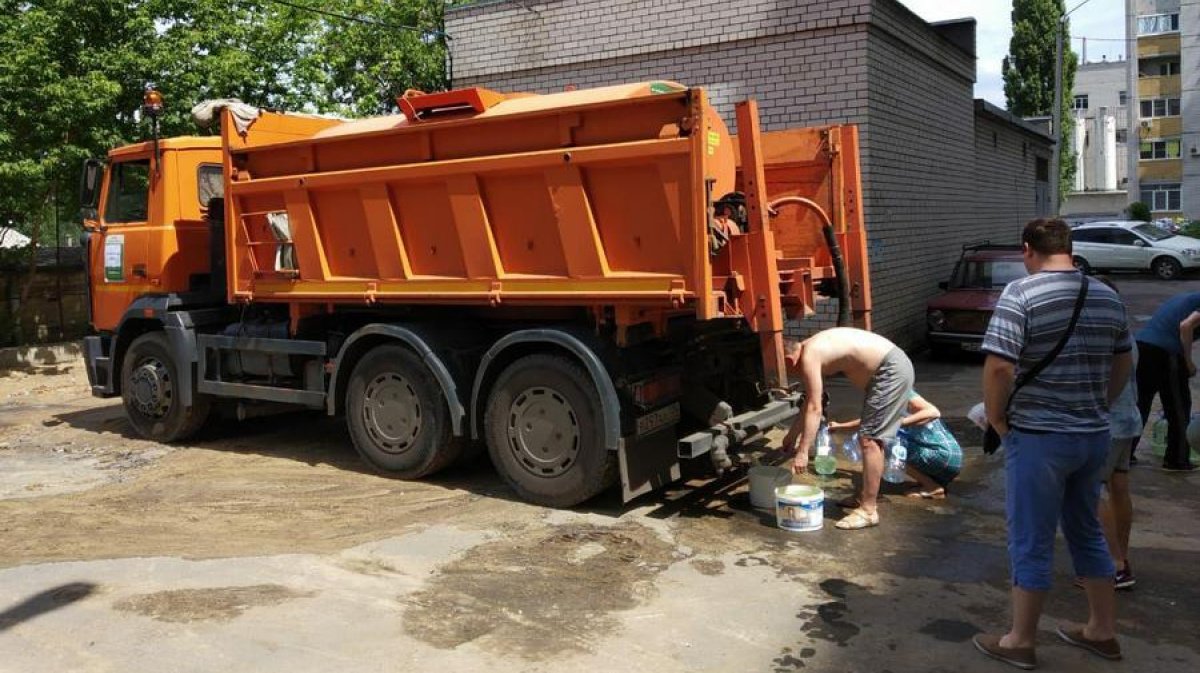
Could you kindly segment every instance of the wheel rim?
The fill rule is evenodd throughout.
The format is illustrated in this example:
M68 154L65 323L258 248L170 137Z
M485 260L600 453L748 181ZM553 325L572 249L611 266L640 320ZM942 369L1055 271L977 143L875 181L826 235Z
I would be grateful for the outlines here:
M423 424L423 411L419 397L413 386L403 377L394 373L386 373L378 376L366 386L362 411L364 426L378 448L387 453L402 454L414 446Z
M1156 272L1161 278L1168 279L1173 278L1176 274L1176 269L1174 264L1169 261L1166 260L1158 262Z
M173 396L173 385L169 369L161 360L153 357L147 357L140 360L132 370L130 382L132 404L142 416L156 419L165 417L169 413Z
M510 450L517 461L527 472L539 477L555 477L568 471L578 456L581 436L577 414L568 400L556 391L545 387L532 387L518 395L511 405L507 430Z

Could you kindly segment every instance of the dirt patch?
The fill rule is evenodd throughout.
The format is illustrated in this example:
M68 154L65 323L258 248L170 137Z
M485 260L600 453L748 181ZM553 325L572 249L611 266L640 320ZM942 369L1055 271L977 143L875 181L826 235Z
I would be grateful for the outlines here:
M718 559L694 559L690 561L690 565L700 573L707 576L719 576L725 571L725 563Z
M524 536L481 545L470 550L464 557L443 567L423 590L406 598L405 627L411 635L436 647L448 650L469 642L531 660L541 660L564 652L585 651L618 626L613 612L631 609L653 593L652 579L671 563L673 549L652 531L639 525L597 526L572 524L559 526L536 537Z
M311 593L299 592L277 584L262 584L253 586L171 590L139 595L124 599L113 605L117 610L134 613L164 622L225 621L232 620L251 608L277 605L289 600L311 596Z

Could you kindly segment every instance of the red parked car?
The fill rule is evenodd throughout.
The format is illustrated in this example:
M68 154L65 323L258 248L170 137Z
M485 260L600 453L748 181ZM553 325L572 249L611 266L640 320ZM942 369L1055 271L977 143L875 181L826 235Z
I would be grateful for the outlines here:
M934 355L946 355L957 352L978 352L995 306L1005 286L1010 282L1028 275L1023 263L1021 247L1012 245L994 245L986 243L965 246L950 280L938 285L944 292L927 303L927 341Z

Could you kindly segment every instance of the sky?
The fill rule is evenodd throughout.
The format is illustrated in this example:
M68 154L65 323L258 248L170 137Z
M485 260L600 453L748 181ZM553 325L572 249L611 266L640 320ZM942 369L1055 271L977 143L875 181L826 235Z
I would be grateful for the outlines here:
M1011 33L1011 0L899 0L928 22L968 17L974 17L977 22L977 80L974 94L1004 108L1006 102L1001 74L1002 59L1007 54ZM1124 0L1088 0L1085 5L1071 15L1072 49L1081 55L1083 43L1080 37L1087 37L1087 61L1099 61L1104 55L1110 60L1124 56ZM1083 0L1066 0L1068 10L1075 8Z

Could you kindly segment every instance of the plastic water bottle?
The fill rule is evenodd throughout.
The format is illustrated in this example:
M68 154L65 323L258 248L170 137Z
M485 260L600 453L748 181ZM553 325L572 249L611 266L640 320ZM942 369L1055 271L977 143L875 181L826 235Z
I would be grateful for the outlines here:
M1164 456L1166 450L1168 427L1168 423L1164 413L1160 413L1160 417L1155 423L1152 430L1152 440L1151 449L1153 454L1160 458Z
M905 467L906 469L907 449L899 438L891 445L883 476L883 479L894 484L900 484L905 482L906 478Z
M829 432L827 427L823 423L818 432L816 443L816 457L814 461L814 469L817 474L824 476L830 475L836 472L836 458L832 452L832 445Z
M860 437L858 433L853 433L841 444L842 453L843 457L850 463L857 463L861 462L861 452L859 446Z

